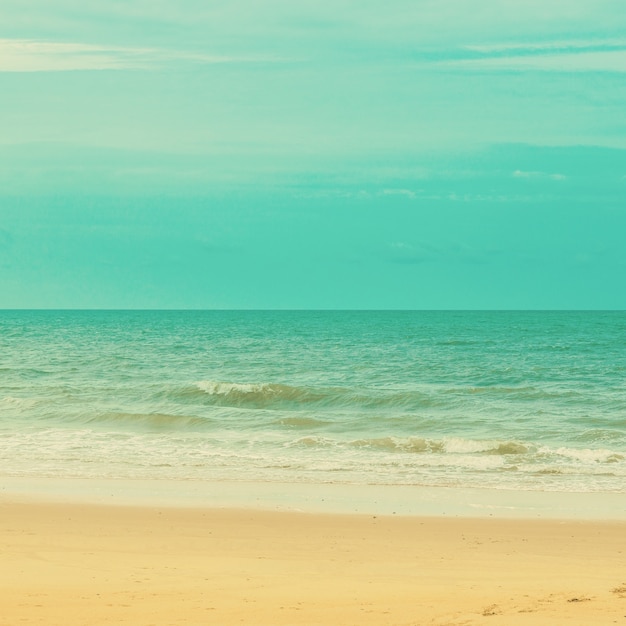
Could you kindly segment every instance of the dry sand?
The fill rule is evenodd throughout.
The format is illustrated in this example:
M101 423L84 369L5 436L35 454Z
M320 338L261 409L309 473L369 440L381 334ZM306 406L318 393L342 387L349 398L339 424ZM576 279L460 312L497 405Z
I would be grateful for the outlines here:
M390 516L311 514L241 510L216 510L5 502L0 503L0 625L44 624L65 626L110 624L155 625L299 625L397 625L446 624L529 625L556 624L581 625L626 624L626 522L422 518Z

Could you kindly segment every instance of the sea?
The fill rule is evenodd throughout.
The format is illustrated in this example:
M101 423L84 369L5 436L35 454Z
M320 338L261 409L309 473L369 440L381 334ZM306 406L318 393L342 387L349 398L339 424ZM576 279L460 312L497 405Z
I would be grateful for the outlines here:
M357 485L402 485L577 493L626 491L626 312L452 311L49 311L0 310L0 478L118 479Z

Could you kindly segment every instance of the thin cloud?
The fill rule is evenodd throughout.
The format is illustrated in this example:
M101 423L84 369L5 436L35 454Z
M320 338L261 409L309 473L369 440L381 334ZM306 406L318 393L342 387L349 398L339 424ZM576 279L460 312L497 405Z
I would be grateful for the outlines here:
M506 57L475 59L466 59L445 63L446 65L461 68L483 70L538 71L575 72L611 72L622 73L626 72L626 49L617 51L587 52L548 54L542 55L523 55Z
M268 62L281 60L276 58L251 56L237 57L200 54L192 52L150 48L110 47L79 43L52 42L22 39L0 39L0 72L43 72L93 70L134 70L155 68L174 62L200 63L204 64L225 63Z
M537 171L531 171L515 170L512 175L516 178L537 179L549 179L557 181L563 181L567 179L567 176L562 174L556 173L548 173Z
M598 40L560 40L541 42L512 42L491 44L469 45L465 46L466 50L487 54L502 53L527 53L531 54L557 52L565 51L573 53L583 51L599 51L622 50L626 48L626 40L620 39L596 41Z
M434 246L420 242L413 244L402 241L396 241L388 244L385 255L389 261L394 263L411 265L418 264L433 260L440 256L441 252Z
M460 58L438 62L437 65L465 69L503 71L546 71L569 72L626 72L626 40L586 41L516 42L497 44L475 45L464 46L463 50L471 54L470 58Z
M382 190L381 195L390 196L402 196L406 197L410 199L414 199L417 197L417 193L413 190L401 188L395 189L391 189L387 188L387 189Z

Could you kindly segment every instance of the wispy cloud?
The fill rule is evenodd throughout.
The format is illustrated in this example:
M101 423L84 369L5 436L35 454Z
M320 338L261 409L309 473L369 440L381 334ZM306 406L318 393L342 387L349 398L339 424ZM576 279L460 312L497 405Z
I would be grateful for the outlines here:
M248 56L240 57L201 54L192 52L152 48L143 48L104 46L80 43L53 42L23 39L0 39L0 72L44 72L90 70L126 70L155 68L174 62L182 62L208 64L217 63L267 62L281 60L276 58Z
M408 198L413 199L417 198L417 192L409 189L400 188L396 189L387 188L381 191L379 195L390 196L400 196Z
M537 171L531 171L515 170L513 173L513 177L517 178L536 179L548 179L558 181L563 181L567 179L567 176L562 174L556 173L548 173Z
M605 40L562 40L531 42L506 42L506 43L467 45L465 49L481 53L489 54L498 53L520 53L535 54L559 52L602 51L621 50L626 49L626 40L622 39L609 39Z
M575 40L571 41L561 40L542 42L509 42L500 44L468 45L462 48L465 54L462 58L440 61L436 65L470 70L491 71L540 71L573 72L626 72L626 40L615 39L598 41Z
M436 259L437 257L441 256L441 251L433 246L422 242L410 243L402 241L398 241L388 244L385 256L392 262L402 264L419 264Z

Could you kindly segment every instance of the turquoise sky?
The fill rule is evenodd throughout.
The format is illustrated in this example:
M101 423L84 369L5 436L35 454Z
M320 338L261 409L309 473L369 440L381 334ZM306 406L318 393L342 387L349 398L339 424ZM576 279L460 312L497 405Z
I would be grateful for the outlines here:
M205 0L2 0L0 7L0 308L496 308L626 308L626 13L623 0L357 0L248 0L221 2Z

